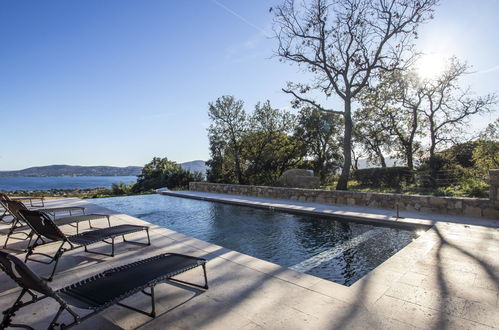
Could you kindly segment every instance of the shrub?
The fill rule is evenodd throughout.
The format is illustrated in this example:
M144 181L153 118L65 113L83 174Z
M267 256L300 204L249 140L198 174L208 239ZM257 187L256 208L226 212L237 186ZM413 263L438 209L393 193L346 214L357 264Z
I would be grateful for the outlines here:
M112 183L111 191L113 195L128 195L132 193L132 188L133 190L134 183L130 183L128 184L121 182L119 183Z
M412 175L411 170L407 167L388 167L384 168L371 168L361 169L357 170L352 173L352 178L360 183L361 186L370 187L400 188L404 185L409 184L412 180Z
M202 173L192 173L184 169L178 164L176 162L170 161L166 158L161 158L155 157L150 163L146 164L142 170L142 172L138 177L137 183L133 186L132 191L136 193L142 192L165 187L172 189L180 189L188 187L189 182L194 181L202 181L203 177Z

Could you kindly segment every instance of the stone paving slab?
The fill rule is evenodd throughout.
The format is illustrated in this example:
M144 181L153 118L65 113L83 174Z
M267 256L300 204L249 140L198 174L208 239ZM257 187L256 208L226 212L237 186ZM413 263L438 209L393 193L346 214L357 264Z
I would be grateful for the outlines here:
M141 247L117 242L115 258L86 254L80 249L69 252L62 257L59 270L50 286L59 288L110 268L164 252L182 253L208 258L207 267L210 289L206 291L168 284L159 285L156 290L158 318L152 319L117 306L112 307L80 325L77 329L364 329L499 329L499 226L495 220L442 216L403 213L404 219L394 219L389 212L346 207L278 200L259 200L249 196L245 202L258 203L264 207L285 207L308 212L328 213L360 217L369 212L368 219L431 226L420 237L358 281L349 287L298 272L154 225L133 217L100 207L83 200L73 199L46 201L49 206L74 205L87 207L87 212L111 214L111 224L148 224L151 229L152 247ZM31 323L37 330L46 327L58 308L53 301L46 300L19 311L15 320ZM15 284L2 273L0 277L0 311L11 305L19 291ZM129 298L126 302L135 306L148 309L148 298L139 294ZM37 273L47 275L51 267L29 261L29 266ZM201 281L201 271L196 269L181 275L186 280ZM55 252L55 243L40 247L41 252ZM26 242L18 241L8 246L21 249ZM74 234L74 228L64 224L62 231ZM96 220L96 226L106 227L106 220ZM103 252L110 247L102 244L95 247ZM130 239L141 239L142 233L134 233ZM245 197L237 195L238 203L243 202ZM6 226L0 224L0 233L5 232ZM1 245L6 237L0 236ZM216 197L203 195L198 198Z

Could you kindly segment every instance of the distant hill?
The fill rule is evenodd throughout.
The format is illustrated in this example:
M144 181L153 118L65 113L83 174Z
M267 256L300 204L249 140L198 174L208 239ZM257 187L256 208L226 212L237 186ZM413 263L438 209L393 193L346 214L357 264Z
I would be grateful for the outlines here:
M46 177L53 176L57 177L62 176L136 176L141 173L142 167L138 166L119 167L107 166L84 166L62 165L51 165L47 166L32 167L21 170L11 171L0 171L0 177ZM180 166L186 170L193 172L201 172L205 176L207 167L205 162L201 160L189 161L191 162L180 163Z
M179 164L182 168L191 172L200 172L204 175L206 175L206 171L208 167L205 161L201 160L194 160L196 161L192 161L181 163Z
M83 166L61 165L52 165L48 166L44 166L27 168L22 170L14 171L4 171L0 172L0 177L36 177L59 176L136 176L141 173L142 167L138 166L119 167L105 166Z

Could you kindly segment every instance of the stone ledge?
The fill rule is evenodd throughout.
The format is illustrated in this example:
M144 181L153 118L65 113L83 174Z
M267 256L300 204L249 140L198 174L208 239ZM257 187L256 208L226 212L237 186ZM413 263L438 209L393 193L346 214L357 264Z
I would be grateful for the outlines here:
M470 198L444 197L417 195L405 195L401 194L346 191L311 189L277 187L242 185L223 184L199 182L191 182L188 188L192 191L206 192L249 196L293 200L307 202L334 204L341 204L353 206L370 207L390 209L395 209L411 211L427 212L454 215L458 215L499 219L499 206L488 199L484 198Z

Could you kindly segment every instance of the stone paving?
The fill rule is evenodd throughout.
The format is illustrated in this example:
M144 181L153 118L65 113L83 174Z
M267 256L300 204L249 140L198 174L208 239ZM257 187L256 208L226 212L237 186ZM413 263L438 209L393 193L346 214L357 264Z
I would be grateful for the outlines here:
M348 287L292 270L202 241L78 199L49 201L50 206L69 205L84 205L88 212L111 214L111 224L148 224L151 229L152 246L146 247L118 243L115 258L84 253L80 248L62 256L59 269L51 285L55 289L110 268L164 252L183 253L206 258L210 289L206 291L189 288L180 285L164 284L157 286L156 293L158 315L155 320L115 305L75 328L80 329L319 329L486 329L499 328L499 221L490 219L455 217L427 214L399 214L405 218L395 219L393 211L320 204L316 204L190 192L176 192L202 199L221 199L227 202L298 211L361 217L367 214L370 221L385 221L402 225L428 225L432 227L418 238L356 283ZM46 328L58 307L53 301L45 300L19 311L14 321L28 323L36 329ZM0 310L10 307L20 289L3 272L0 276ZM149 299L139 294L127 299L128 304L147 310ZM181 275L183 279L202 282L202 269L195 269ZM29 262L29 266L38 274L45 275L49 274L50 266ZM18 241L8 245L12 249L22 249L27 242ZM56 244L48 244L39 251L54 252ZM61 228L66 233L74 233L74 228L66 225ZM144 234L136 233L130 239L140 239ZM104 251L110 247L102 243L98 248ZM97 226L105 227L108 221L102 220ZM0 232L5 232L6 226L1 224ZM6 237L0 236L1 245Z

